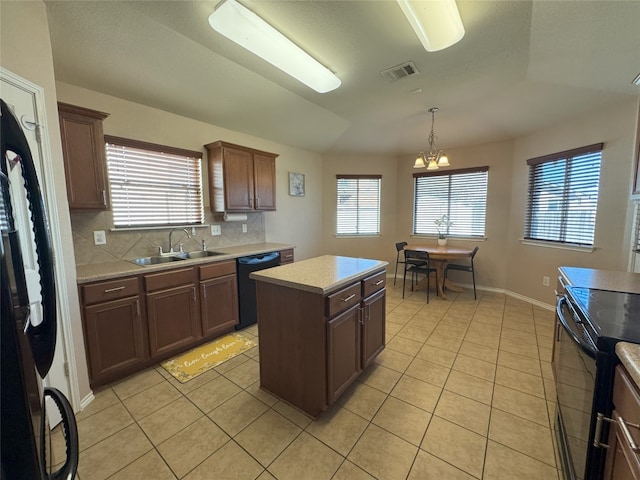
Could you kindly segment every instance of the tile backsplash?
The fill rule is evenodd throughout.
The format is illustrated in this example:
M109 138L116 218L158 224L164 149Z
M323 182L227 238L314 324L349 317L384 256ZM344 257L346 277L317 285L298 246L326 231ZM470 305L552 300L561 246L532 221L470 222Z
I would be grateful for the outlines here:
M111 211L106 212L70 213L76 265L80 265L133 259L156 254L160 245L165 252L169 250L169 233L172 229L135 230L111 231ZM246 222L224 222L222 215L209 212L205 216L205 226L195 228L195 235L190 240L184 232L176 231L172 237L174 249L178 251L178 243L184 243L184 251L200 250L204 239L206 249L211 250L222 247L265 242L264 214L260 213L248 213ZM92 233L97 230L104 230L106 235L106 245L94 245L94 237ZM209 224L221 225L221 235L212 236ZM242 233L242 224L247 224L247 233ZM187 227L187 231L191 232L191 227Z

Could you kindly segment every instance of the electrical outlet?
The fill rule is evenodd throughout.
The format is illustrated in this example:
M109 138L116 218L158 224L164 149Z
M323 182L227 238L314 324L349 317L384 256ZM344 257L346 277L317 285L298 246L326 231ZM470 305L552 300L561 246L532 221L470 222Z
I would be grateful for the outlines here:
M191 233L192 236L195 236L196 234L196 228L192 226Z
M215 236L217 235L221 235L221 226L219 225L211 225L211 235Z
M548 276L543 276L543 282L542 280L543 286L549 286L550 284L550 280Z
M94 239L94 244L97 245L104 245L107 243L106 240L106 236L105 231L101 230L103 231L93 231Z
M247 233L247 224L242 224L242 233Z

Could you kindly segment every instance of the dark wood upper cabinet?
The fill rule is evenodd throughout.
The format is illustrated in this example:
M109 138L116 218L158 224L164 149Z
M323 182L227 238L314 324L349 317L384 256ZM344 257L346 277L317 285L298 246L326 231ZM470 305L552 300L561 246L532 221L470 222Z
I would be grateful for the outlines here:
M70 210L109 210L109 196L106 171L106 160L102 122L109 114L63 103L58 103L58 108L67 191L69 206Z
M208 173L210 202L211 210L215 212L234 211L238 212L276 210L275 160L278 155L220 141L205 145L208 155Z

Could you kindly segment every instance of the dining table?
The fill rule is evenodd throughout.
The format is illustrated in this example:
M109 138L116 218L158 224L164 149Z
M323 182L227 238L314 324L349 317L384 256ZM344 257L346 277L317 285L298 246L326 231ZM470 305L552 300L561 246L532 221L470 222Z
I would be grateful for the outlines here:
M409 250L423 252L428 252L430 261L433 261L436 268L439 281L436 282L438 295L446 301L446 294L443 288L444 271L446 266L450 261L459 259L470 258L474 249L465 247L444 245L410 244L404 247L405 251ZM448 279L446 281L446 289L456 292L462 292L463 288Z

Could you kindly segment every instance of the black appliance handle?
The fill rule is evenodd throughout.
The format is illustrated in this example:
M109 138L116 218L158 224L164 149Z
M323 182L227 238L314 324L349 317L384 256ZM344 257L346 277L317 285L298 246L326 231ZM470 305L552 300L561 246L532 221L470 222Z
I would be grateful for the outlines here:
M63 480L75 478L78 469L79 459L79 446L77 426L73 410L67 398L58 389L50 387L44 387L44 398L48 397L53 400L62 416L62 426L64 430L65 445L66 451L66 459L64 464L57 471L47 474L46 461L45 434L45 424L46 412L43 412L41 438L42 446L41 450L42 454L41 462L42 470L45 474L47 480Z
M595 359L597 353L597 349L593 346L584 341L580 336L571 326L568 320L564 316L562 311L562 307L563 303L567 305L568 308L570 308L566 296L562 296L558 301L556 307L556 311L558 318L564 329L568 333L575 343L577 343L586 354L591 357Z
M37 370L42 378L46 376L52 364L55 351L57 329L56 312L56 300L53 257L52 253L49 226L42 192L39 185L33 159L27 140L17 119L6 103L0 99L0 122L1 126L0 137L1 152L0 161L3 171L8 177L6 155L7 151L11 151L20 157L21 170L32 219L40 279L42 302L43 320L38 326L30 325L26 332L28 336Z

